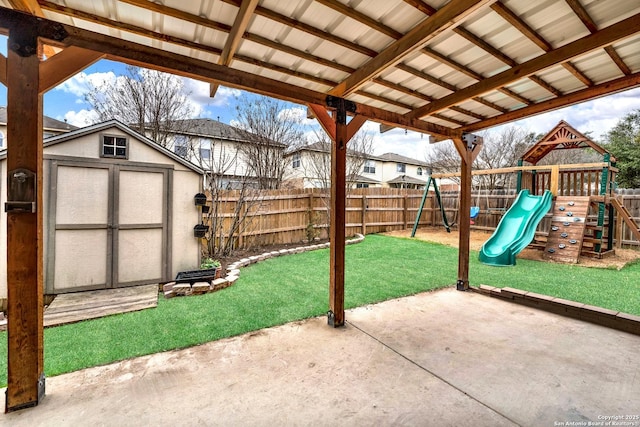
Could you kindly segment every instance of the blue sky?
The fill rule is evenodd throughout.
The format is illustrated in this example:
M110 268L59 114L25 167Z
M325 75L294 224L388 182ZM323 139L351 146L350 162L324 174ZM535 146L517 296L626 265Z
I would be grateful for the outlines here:
M552 129L560 120L565 120L581 132L591 131L596 141L601 141L606 133L626 114L640 108L640 87L628 91L514 122L502 126L516 126L527 132L545 133ZM91 107L84 100L84 94L87 90L86 80L97 82L123 74L126 66L113 61L101 60L44 95L44 114L48 116L79 126L91 124L92 116ZM198 116L216 119L228 124L235 118L235 106L238 98L249 95L242 91L221 87L213 99L209 97L209 84L189 79L184 79L185 89L191 93L190 101ZM429 148L428 137L418 133L396 129L382 134L378 132L379 126L375 123L367 123L365 127L375 134L374 154L393 152L417 159L423 160ZM0 105L6 105L6 87L0 84ZM288 108L295 109L302 117L306 116L306 107L289 104ZM0 36L0 51L6 56L6 37ZM500 132L499 128L488 129L488 132Z

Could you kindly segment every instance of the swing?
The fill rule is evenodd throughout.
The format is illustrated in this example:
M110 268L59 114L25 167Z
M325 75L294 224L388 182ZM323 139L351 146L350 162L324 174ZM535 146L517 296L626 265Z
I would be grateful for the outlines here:
M470 211L470 224L473 225L475 224L475 220L478 216L480 212L479 202L481 187L481 182L478 187L478 191L476 199L476 204L475 206L471 206ZM482 180L482 178L480 178L480 183Z
M441 213L444 227L449 234L451 232L450 228L455 225L455 222L451 224L448 221L445 208L442 202L440 192L437 185L435 179L431 175L430 170L428 175L429 175L420 204L411 235L411 237L415 237L415 235L424 206L431 183L433 183L433 185L436 197Z

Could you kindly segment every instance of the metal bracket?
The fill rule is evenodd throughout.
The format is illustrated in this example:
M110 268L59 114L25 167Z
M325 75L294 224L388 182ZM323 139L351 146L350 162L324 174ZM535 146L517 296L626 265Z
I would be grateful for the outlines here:
M335 325L335 315L333 311L329 310L327 313L328 323L328 325L334 327Z
M27 57L38 54L38 38L42 38L57 41L61 41L68 37L68 33L62 24L29 15L19 12L16 12L8 18L9 24L9 48L20 56Z
M470 133L466 133L465 131L462 135L462 140L467 144L467 148L470 152L471 151L475 148L475 146L483 144L483 137Z
M330 95L326 96L326 103L328 107L336 109L336 121L340 124L346 124L346 120L347 112L356 113L357 107L356 103L348 100Z
M456 285L456 289L459 291L464 291L468 290L468 281L458 280L457 279Z
M8 391L5 392L5 413L13 412L28 408L35 407L41 402L45 395L45 374L41 372L37 385L37 394L38 392L37 400L33 401L25 402L21 404L10 407L9 404Z
M45 377L46 379L44 372L43 373L42 372L38 381L38 403L40 403L41 402L45 395Z
M35 213L36 209L36 176L35 172L22 168L9 171L8 178L8 193L7 197L8 201L5 204L5 212L20 213Z

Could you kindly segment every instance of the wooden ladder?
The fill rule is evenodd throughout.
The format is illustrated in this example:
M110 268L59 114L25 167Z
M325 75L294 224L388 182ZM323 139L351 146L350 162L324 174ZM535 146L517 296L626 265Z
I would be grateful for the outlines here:
M612 205L631 231L634 236L637 240L640 240L640 227L631 215L627 209L619 200L615 198L610 199ZM622 236L618 236L619 239L622 239Z

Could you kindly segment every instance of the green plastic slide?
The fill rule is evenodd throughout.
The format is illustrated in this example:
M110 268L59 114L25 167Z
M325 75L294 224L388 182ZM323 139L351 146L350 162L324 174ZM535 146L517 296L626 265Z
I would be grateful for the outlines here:
M482 263L495 266L511 266L516 264L516 255L526 247L533 239L538 224L550 209L552 205L552 193L548 190L541 196L530 195L528 190L522 190L518 195L512 206L501 219L494 233L483 245L480 251L479 259Z

